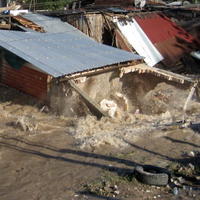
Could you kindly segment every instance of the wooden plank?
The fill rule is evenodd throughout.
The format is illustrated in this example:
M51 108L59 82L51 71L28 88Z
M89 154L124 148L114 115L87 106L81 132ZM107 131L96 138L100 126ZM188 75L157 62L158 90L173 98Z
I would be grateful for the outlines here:
M76 72L77 73L67 75L63 77L59 78L59 82L63 82L69 80L69 79L73 79L85 76L91 76L96 75L98 74L107 72L122 68L126 66L126 67L129 66L137 65L137 64L141 63L141 60L134 60L134 61L122 63L120 65L119 63L114 65L108 65L110 66L101 67L96 69L88 70L90 71Z
M16 21L22 25L27 28L29 28L36 31L41 32L45 32L44 28L27 19L21 16L12 16L12 18L16 20Z
M116 41L117 47L130 52L134 52L134 51L130 44L127 40L122 34L119 30L120 29L116 29L115 31L116 39L115 37Z
M11 25L9 24L0 24L0 29L11 29Z
M200 91L200 85L198 84L196 88L196 92L197 100L200 101L200 94L199 89ZM200 82L199 81L199 83L200 83Z
M77 86L73 80L68 80L68 81L72 88L82 96L87 102L90 105L89 108L91 107L93 109L90 109L92 113L96 115L99 119L100 118L103 116L108 116L108 114L102 110L100 106L91 98L89 97L87 93L82 90Z
M195 82L192 87L186 100L183 108L184 115L183 116L183 121L185 121L186 117L186 112L188 104L192 98L195 92L198 85L198 82Z
M185 82L194 83L195 81L196 80L182 75L181 75L168 71L161 69L153 67L150 67L143 63L141 64L140 64L132 66L124 67L120 69L120 77L124 76L122 75L124 74L132 72L136 72L140 74L147 73L151 73L155 75L155 76L162 77L168 80L176 81L176 82L184 84Z

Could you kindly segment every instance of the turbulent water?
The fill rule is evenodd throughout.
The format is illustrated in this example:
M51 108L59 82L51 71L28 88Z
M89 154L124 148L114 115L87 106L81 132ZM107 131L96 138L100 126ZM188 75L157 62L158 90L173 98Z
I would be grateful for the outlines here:
M127 111L119 112L114 118L106 117L101 118L101 120L97 120L96 117L89 114L85 117L58 117L51 113L46 114L38 107L30 105L24 105L24 102L17 103L12 103L6 100L0 103L1 117L6 123L6 129L11 128L15 128L15 134L29 134L33 130L34 134L40 134L62 129L73 136L76 140L76 144L82 148L92 148L107 144L114 147L122 149L127 147L129 143L137 140L141 136L149 132L157 131L167 124L182 120L184 115L183 110L184 103L190 90L182 90L165 83L159 83L154 89L149 91L140 102L138 109L134 112ZM189 120L195 121L200 110L200 103L194 99L190 102L187 109L187 116ZM11 90L10 94L6 88L6 92L11 95L16 94ZM22 99L25 101L26 98L22 98L19 94L18 100Z
M174 86L168 85L164 83L159 84L152 90L147 93L142 101L142 111L137 111L137 113L131 113L127 112L121 113L115 118L103 118L100 120L98 120L93 116L88 115L87 117L78 119L75 124L75 126L70 129L70 133L77 139L77 144L82 148L89 148L98 147L102 145L107 144L119 148L126 148L130 141L135 141L140 136L147 133L161 129L165 126L169 124L174 122L183 120L184 113L183 112L183 106L188 94L188 90L184 90L178 89ZM200 110L200 104L194 98L190 103L187 109L188 116L187 120L196 120L198 114Z

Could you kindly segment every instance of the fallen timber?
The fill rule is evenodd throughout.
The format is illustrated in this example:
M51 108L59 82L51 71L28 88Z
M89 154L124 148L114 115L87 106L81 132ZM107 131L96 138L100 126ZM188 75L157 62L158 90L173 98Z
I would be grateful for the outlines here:
M124 74L132 72L138 72L139 74L150 73L158 77L161 77L166 79L170 81L174 81L179 83L184 84L185 82L194 83L197 81L196 79L185 76L168 71L162 69L146 66L148 65L142 64L138 64L138 65L126 67L121 68L120 71L120 77L124 76L122 75Z

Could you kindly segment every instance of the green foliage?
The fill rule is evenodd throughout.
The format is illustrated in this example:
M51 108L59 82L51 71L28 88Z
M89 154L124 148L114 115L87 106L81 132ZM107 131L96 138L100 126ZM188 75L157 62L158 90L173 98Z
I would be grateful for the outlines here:
M64 9L65 6L70 3L74 1L75 0L24 0L20 2L27 7L30 7L31 9L42 10L57 10Z

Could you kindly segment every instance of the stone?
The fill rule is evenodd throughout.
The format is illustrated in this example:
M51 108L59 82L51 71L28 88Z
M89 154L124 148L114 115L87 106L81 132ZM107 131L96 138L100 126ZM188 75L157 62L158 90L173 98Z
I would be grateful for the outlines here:
M180 182L176 180L175 182L174 180L174 183L176 186L180 186L181 185Z
M113 191L112 190L110 187L105 186L103 189L104 191L109 193Z
M117 190L113 192L115 193L113 194L119 195L120 194L119 190Z
M175 187L172 189L172 193L175 195L178 195L179 192L177 187Z
M194 151L190 151L188 155L192 157L195 157L195 152Z
M178 182L182 184L185 183L185 179L182 177L178 177L177 180L180 181Z
M118 189L118 186L116 185L114 185L114 189Z
M189 163L188 166L193 170L195 170L195 166L193 164Z

